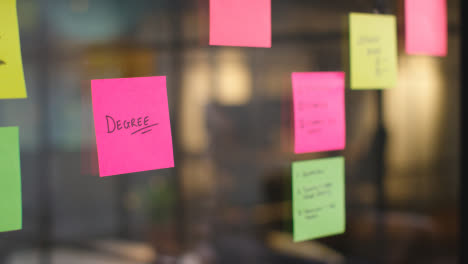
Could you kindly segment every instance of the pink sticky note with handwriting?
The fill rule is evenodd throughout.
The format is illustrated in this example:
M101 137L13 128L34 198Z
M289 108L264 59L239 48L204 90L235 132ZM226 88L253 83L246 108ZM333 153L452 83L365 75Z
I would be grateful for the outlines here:
M405 0L405 4L406 52L409 54L420 55L447 56L447 13L446 0Z
M293 100L294 118L295 154L337 150L341 150L345 148L346 135L345 122L345 100L344 96L345 86L345 72L305 72L301 73L292 73Z
M271 47L271 0L210 0L210 45L229 46L258 47L263 47L267 48Z
M166 77L151 77L91 80L93 109L98 155L100 177L129 173L166 168L174 167L172 139L166 87Z

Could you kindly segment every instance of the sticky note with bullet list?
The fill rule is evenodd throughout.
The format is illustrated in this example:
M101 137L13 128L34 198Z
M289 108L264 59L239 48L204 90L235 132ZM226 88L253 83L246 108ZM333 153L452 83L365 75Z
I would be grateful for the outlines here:
M345 232L345 183L344 174L345 162L343 157L334 157L314 160L293 162L292 167L293 232L293 240L296 242L315 239L333 235L341 234Z
M345 72L302 72L300 73L292 73L292 83L294 108L294 148L296 154L337 150L341 150L345 148L346 133L345 124Z
M20 151L19 142L19 131L18 127L0 127L0 232L13 231L22 229L22 205L21 182Z
M422 55L443 56L447 56L447 11L446 0L405 0L405 25L406 53L414 55Z
M349 15L350 37L350 77L351 89L382 89L391 88L395 86L397 82L397 40L396 21L395 16L391 15L352 13Z
M172 139L166 85L166 77L150 77L92 80L91 84L92 90L92 100L98 155L99 171L100 177L122 174L159 169L174 167Z
M13 99L26 98L27 96L23 71L23 67L21 53L19 31L16 4L16 0L2 0L0 3L0 99Z
M227 46L259 47L263 47L267 48L271 47L271 0L210 0L210 45Z

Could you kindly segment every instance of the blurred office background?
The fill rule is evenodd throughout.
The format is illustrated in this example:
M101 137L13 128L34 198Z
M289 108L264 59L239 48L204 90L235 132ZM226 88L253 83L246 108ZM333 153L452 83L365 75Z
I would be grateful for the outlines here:
M460 145L460 45L459 0L448 0L449 38L449 55L444 58L404 55L404 0L272 0L273 48L267 49L208 46L209 22L209 0L17 0L23 59L28 95L28 100L0 100L0 126L20 125L24 224L23 231L0 234L0 263L73 263L236 263L394 263L405 264L456 263L458 259L459 219L458 213ZM290 73L294 71L347 71L347 13L352 12L375 12L377 7L380 12L396 14L399 22L399 84L393 89L381 92L346 90L347 148L341 152L294 155L292 149ZM176 168L103 178L97 176L97 162L90 92L90 79L152 76L167 75ZM342 235L294 244L291 237L290 162L344 154L346 162L347 232Z

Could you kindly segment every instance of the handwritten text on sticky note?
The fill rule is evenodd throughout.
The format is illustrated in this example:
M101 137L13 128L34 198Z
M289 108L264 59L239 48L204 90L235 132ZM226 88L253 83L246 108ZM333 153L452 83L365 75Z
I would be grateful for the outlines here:
M294 110L294 124L295 146L295 153L303 153L327 151L344 149L345 145L345 100L344 96L345 84L345 76L344 72L306 72L302 73L292 73L292 79Z
M376 89L391 88L395 86L397 81L397 43L396 20L393 15L363 14L361 13L351 13L349 17L350 29L350 73L351 89Z
M22 229L22 206L21 183L20 152L19 143L19 131L18 127L0 127L0 232L12 231Z
M293 238L295 242L319 238L344 233L345 229L345 196L344 173L344 157L335 157L315 160L294 162L292 165L293 198Z
M271 0L210 0L210 45L229 46L260 47L271 47Z
M440 56L446 56L447 52L447 11L446 0L405 0L405 18L406 52L409 54L427 55Z
M10 99L25 98L27 97L24 78L21 54L19 31L16 6L16 0L1 0L0 3L0 99Z
M92 80L92 96L100 177L172 167L174 166L171 130L165 77L144 77L138 78Z

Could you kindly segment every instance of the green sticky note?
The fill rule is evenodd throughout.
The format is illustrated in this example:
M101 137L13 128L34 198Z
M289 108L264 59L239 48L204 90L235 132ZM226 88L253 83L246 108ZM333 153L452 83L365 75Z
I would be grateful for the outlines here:
M21 178L20 160L19 137L19 132L18 127L0 127L0 232L19 230L22 229L22 213Z
M306 161L294 162L292 165L292 177L293 223L293 238L295 242L310 240L343 233L345 232L345 201L344 168L344 157L336 157L334 158L329 158Z
M397 35L396 20L395 16L391 15L365 14L361 13L352 13L349 15L350 37L350 75L351 89L382 89L391 88L395 86L397 82Z
M0 3L0 99L5 99L26 98L27 96L24 78L22 59L21 54L19 30L16 5L16 0L1 0Z

